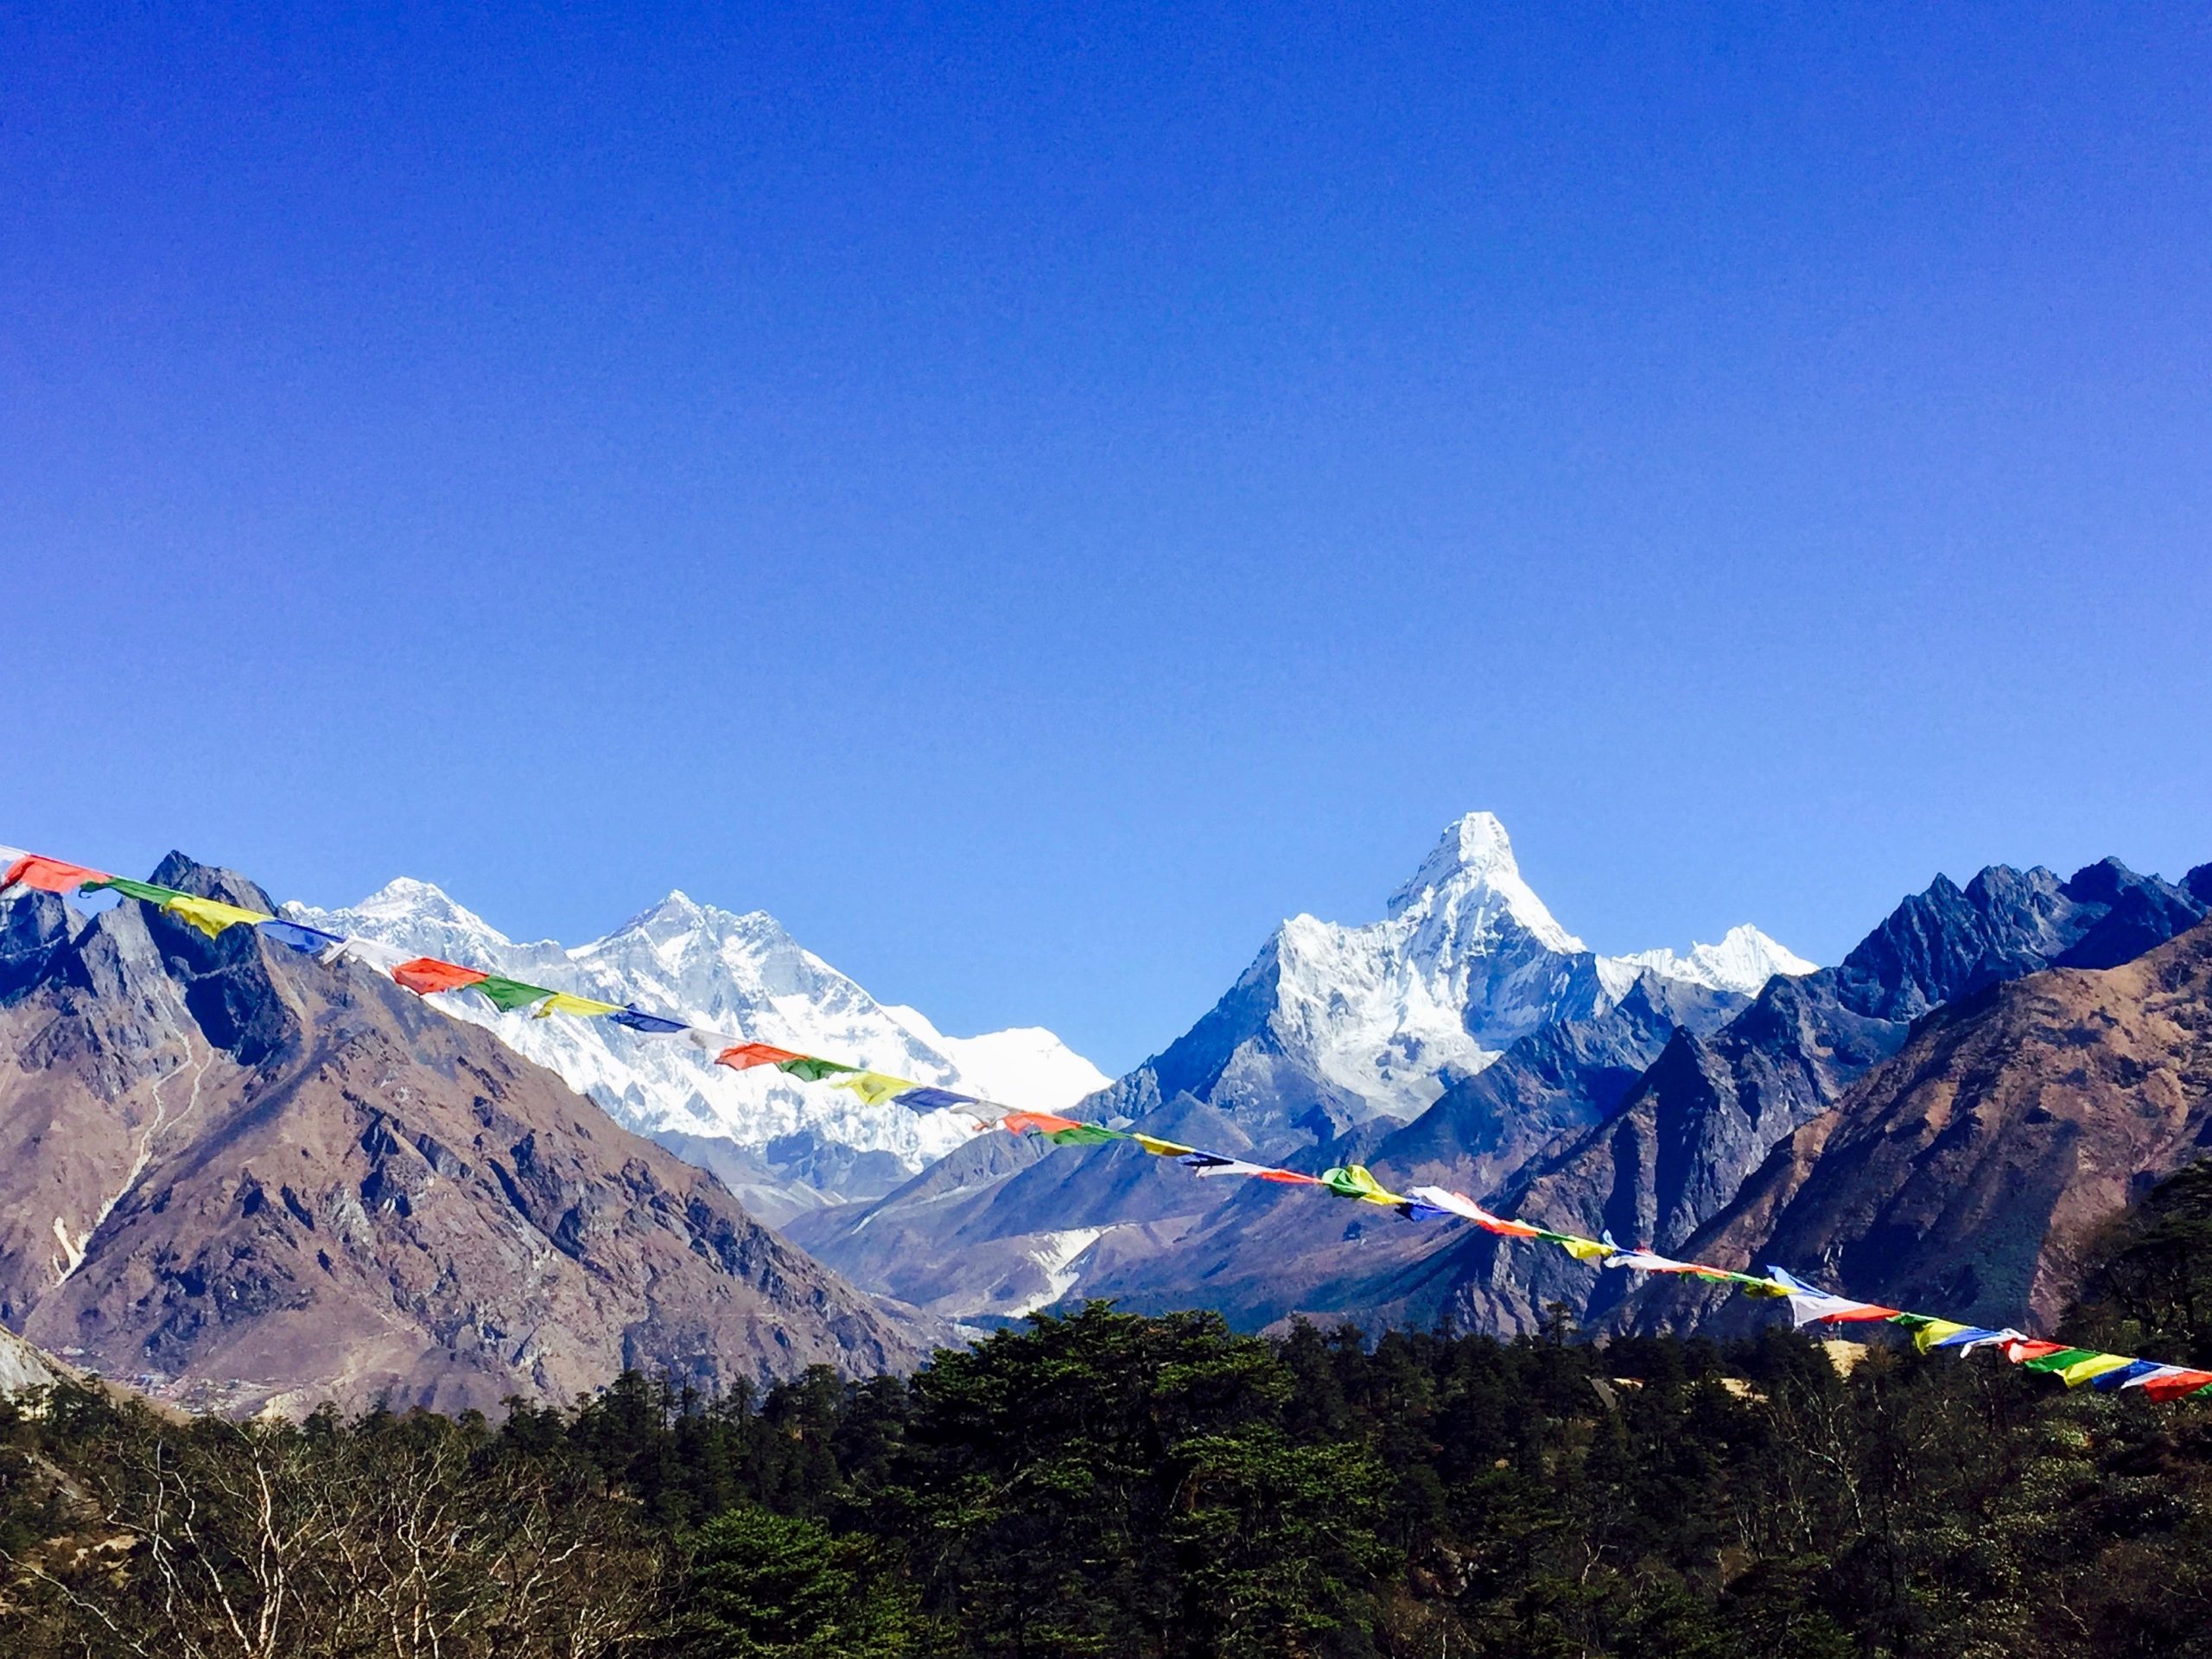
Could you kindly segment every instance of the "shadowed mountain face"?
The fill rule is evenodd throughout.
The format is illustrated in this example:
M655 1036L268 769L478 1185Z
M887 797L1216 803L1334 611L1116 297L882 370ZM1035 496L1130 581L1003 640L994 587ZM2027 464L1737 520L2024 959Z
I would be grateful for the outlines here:
M2053 969L1964 998L1923 1021L1902 1051L1777 1148L1735 1198L1689 1242L1700 1258L1725 1265L1772 1260L1833 1280L1858 1297L1993 1324L2029 1317L2047 1328L2078 1289L2087 1248L2101 1225L2160 1178L2212 1150L2212 923L2203 923L2127 963L2104 969ZM1624 1325L1734 1329L1745 1319L1742 1308L1675 1287L1651 1287L1624 1309Z
M64 1357L184 1402L231 1410L370 1401L490 1407L509 1395L560 1401L607 1382L627 1364L661 1369L704 1385L788 1376L817 1362L857 1375L915 1363L925 1336L757 1224L714 1179L633 1135L480 1028L452 1020L357 964L327 967L237 927L214 939L130 900L82 923L48 894L0 902L0 1321ZM156 881L263 909L274 908L251 882L170 855Z
M1899 906L1837 969L1773 978L1731 1020L1683 1007L1681 984L1649 975L1606 1004L1537 1025L1479 1073L1448 1082L1433 1106L1403 1124L1380 1116L1337 1126L1294 1163L1366 1162L1392 1187L1436 1182L1549 1225L1675 1251L1736 1202L1777 1147L1821 1122L1839 1096L1907 1043L1915 1017L2056 963L2097 960L2164 940L2204 912L2194 892L2106 861L2063 881L2048 871L1991 867L1961 888L1942 878ZM880 1225L868 1205L817 1217L808 1243L866 1285L890 1288L949 1313L1006 1310L972 1300L981 1280L1029 1263L1020 1305L1050 1290L1065 1297L1113 1296L1138 1309L1209 1305L1251 1326L1296 1314L1424 1323L1446 1312L1470 1329L1533 1330L1554 1300L1599 1320L1639 1281L1454 1224L1415 1224L1266 1184L1200 1180L1128 1148L1068 1149L995 1175L973 1172L957 1198L903 1204L897 1234L856 1250L852 1242ZM1146 1132L1241 1152L1236 1130L1282 1120L1232 1105L1198 1123L1188 1093L1152 1104L1137 1120ZM1173 1069L1161 1062L1117 1085L1114 1104L1142 1104Z

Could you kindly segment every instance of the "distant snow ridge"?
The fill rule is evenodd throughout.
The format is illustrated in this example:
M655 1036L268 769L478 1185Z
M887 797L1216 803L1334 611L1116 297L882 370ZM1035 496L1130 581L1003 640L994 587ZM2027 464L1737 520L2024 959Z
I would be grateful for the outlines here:
M1217 1099L1274 1090L1278 1055L1308 1068L1377 1115L1405 1121L1433 1103L1453 1079L1482 1071L1511 1042L1558 1019L1586 1017L1616 1003L1646 970L1678 984L1753 996L1773 974L1811 972L1810 964L1748 925L1733 929L1719 945L1694 944L1686 957L1662 948L1628 957L1597 957L1560 924L1522 876L1506 830L1493 814L1477 810L1453 822L1376 922L1351 927L1300 914L1281 924L1229 999L1267 1005L1266 1039L1240 1046L1219 1077Z
M888 1008L795 940L766 912L736 913L696 903L679 890L602 938L575 947L512 940L430 883L401 877L348 910L287 905L286 914L315 927L366 938L559 989L620 1002L930 1084L1045 1110L1066 1106L1109 1081L1047 1030L1028 1028L949 1039L912 1008ZM957 1114L868 1106L843 1090L796 1084L768 1067L739 1072L715 1066L687 1043L636 1033L603 1020L536 1019L525 1012L500 1014L482 999L460 992L435 999L448 1013L490 1029L521 1055L553 1071L628 1127L647 1135L726 1141L759 1164L763 1187L739 1192L772 1212L882 1191L969 1137L971 1122Z
M1753 997L1776 975L1798 976L1815 971L1818 965L1795 954L1749 923L1731 928L1718 944L1694 944L1685 957L1664 947L1605 960L1608 963L1651 969L1666 976Z

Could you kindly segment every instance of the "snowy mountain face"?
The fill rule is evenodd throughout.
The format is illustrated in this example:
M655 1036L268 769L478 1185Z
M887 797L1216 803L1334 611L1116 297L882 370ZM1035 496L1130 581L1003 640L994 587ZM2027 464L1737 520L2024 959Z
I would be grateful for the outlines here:
M1817 965L1795 954L1748 923L1731 928L1718 944L1694 944L1685 957L1665 947L1599 961L1599 971L1612 995L1623 995L1638 970L1648 969L1664 977L1753 998L1776 974L1799 976L1816 971Z
M1687 992L1750 998L1776 973L1803 974L1815 967L1748 925L1732 929L1719 944L1694 944L1685 956L1663 949L1624 957L1598 957L1563 928L1520 874L1508 835L1494 815L1475 811L1452 823L1376 922L1350 927L1301 914L1283 924L1228 996L1185 1037L1118 1087L1116 1106L1134 1114L1182 1091L1231 1109L1317 1128L1316 1113L1338 1127L1376 1117L1408 1121L1433 1103L1452 1083L1479 1072L1514 1041L1560 1019L1588 1019L1613 1007L1646 975L1662 1001Z
M841 1059L925 1083L1047 1111L1069 1105L1109 1081L1047 1030L1025 1027L970 1039L946 1038L914 1009L887 1007L796 941L771 916L702 906L678 891L602 938L569 949L551 941L516 943L429 883L401 878L350 909L285 908L297 920L570 992L639 1007L758 1040ZM868 1105L844 1091L800 1083L767 1067L739 1072L715 1066L689 1044L632 1032L608 1021L499 1012L481 998L462 991L434 998L448 1014L487 1028L523 1056L554 1071L622 1122L710 1166L771 1221L811 1205L878 1195L969 1137L972 1122L958 1114Z

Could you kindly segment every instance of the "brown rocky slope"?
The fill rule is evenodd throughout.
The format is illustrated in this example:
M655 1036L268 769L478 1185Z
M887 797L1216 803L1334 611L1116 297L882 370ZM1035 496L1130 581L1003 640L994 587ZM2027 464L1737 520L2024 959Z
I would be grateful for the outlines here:
M1684 1253L1724 1266L1777 1262L1851 1295L1962 1319L1999 1324L2027 1319L2046 1330L2078 1289L2087 1248L2102 1225L2162 1178L2212 1150L2212 922L2202 923L2133 961L2102 969L2053 969L1951 1003L1916 1026L1906 1046L1777 1147L1729 1205L1688 1242ZM1741 1302L1675 1285L1655 1285L1629 1305L1625 1324L1729 1330L1750 1317Z
M656 1369L708 1388L789 1376L815 1363L861 1375L913 1365L934 1330L874 1301L753 1220L713 1177L623 1129L553 1076L358 964L328 967L238 927L213 939L131 900L82 922L47 894L0 902L0 1321L51 1351L170 1399L225 1410L303 1409L321 1400L494 1407L508 1395L563 1401L606 1382L626 1365ZM251 883L171 855L156 880L268 910Z

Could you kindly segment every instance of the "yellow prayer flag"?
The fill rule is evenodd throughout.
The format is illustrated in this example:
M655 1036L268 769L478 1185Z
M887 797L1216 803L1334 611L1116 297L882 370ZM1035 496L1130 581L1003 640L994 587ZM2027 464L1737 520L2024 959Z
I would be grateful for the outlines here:
M1602 1261L1616 1253L1612 1248L1599 1241L1571 1236L1554 1236L1553 1240L1579 1261L1588 1262Z
M587 1016L599 1016L622 1011L623 1006L564 993L556 992L540 1002L534 1013L533 1018L544 1019L556 1012Z
M1133 1132L1130 1138L1152 1154L1165 1156L1179 1156L1193 1152L1193 1148L1176 1143Z
M213 938L232 925L255 924L270 918L267 914L201 897L181 894L163 901L161 907Z
M2061 1369L2056 1373L2069 1389L2074 1388L2095 1377L2125 1367L2133 1363L2128 1357L2100 1354Z
M1914 1331L1913 1337L1914 1344L1922 1352L1928 1352L1937 1342L1974 1328L1965 1324L1936 1319Z
M912 1081L863 1070L832 1079L831 1086L855 1093L870 1106L879 1105L919 1085Z

